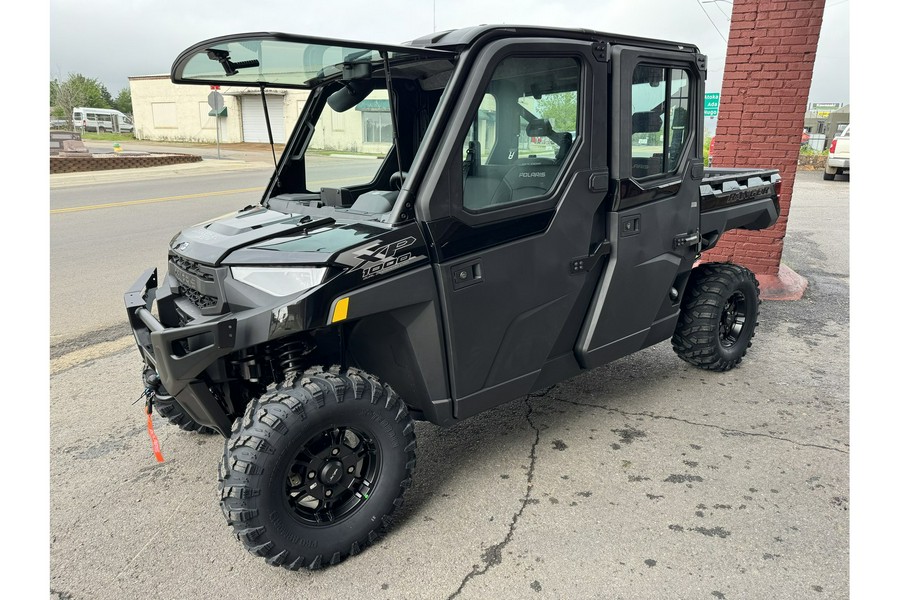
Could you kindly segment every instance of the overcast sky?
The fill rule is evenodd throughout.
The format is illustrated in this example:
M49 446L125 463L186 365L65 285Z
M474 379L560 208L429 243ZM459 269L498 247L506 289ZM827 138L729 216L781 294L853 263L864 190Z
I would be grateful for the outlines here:
M50 0L50 78L63 78L74 72L103 81L113 96L127 84L127 76L168 73L175 56L185 48L204 39L232 33L259 31L273 31L398 44L431 32L485 23L530 24L581 28L694 43L709 57L707 91L720 91L732 3L727 1L687 0L519 0L514 2L493 0L351 0L330 2L299 0L211 0L207 2L172 0ZM849 103L849 0L827 0L826 8L809 101Z

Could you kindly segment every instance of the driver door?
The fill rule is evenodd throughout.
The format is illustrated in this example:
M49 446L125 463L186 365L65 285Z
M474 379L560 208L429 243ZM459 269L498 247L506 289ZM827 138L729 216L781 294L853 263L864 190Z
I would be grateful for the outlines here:
M542 372L575 374L579 369L572 350L601 268L587 268L584 264L605 239L606 146L595 141L605 138L606 65L592 56L590 43L524 40L496 41L482 52L483 60L473 68L483 75L464 94L453 120L458 126L458 137L445 143L446 170L424 219L438 261L434 268L441 292L455 417L467 417L531 391L543 381ZM440 214L440 189L446 189L446 214ZM602 115L599 126L589 126L593 114ZM603 76L594 78L593 65L599 65Z

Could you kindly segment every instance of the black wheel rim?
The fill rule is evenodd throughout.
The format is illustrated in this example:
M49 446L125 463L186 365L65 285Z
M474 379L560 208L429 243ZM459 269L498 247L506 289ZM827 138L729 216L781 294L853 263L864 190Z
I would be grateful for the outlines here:
M329 525L348 517L368 499L377 481L381 464L380 452L374 438L359 428L334 426L310 437L300 450L289 467L286 479L287 500L296 517L305 523L315 525Z
M747 315L747 303L743 292L736 291L727 299L720 318L719 329L719 335L720 341L723 347L731 347L738 343L744 328Z

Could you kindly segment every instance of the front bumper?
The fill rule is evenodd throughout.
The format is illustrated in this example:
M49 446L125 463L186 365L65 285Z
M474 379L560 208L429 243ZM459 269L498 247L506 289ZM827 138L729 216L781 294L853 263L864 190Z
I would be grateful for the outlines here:
M125 294L124 299L130 325L138 348L145 362L155 369L166 392L176 398L191 418L200 424L214 428L224 435L230 431L231 423L224 409L205 383L196 379L200 374L217 360L231 353L234 349L240 319L234 317L182 327L166 328L150 311L156 296L158 281L156 268L152 268L143 273ZM188 341L192 350L186 350Z

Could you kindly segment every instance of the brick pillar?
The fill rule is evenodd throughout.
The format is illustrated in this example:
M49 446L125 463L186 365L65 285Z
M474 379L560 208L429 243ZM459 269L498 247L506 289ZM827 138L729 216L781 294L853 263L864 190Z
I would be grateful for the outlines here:
M727 261L741 264L753 270L759 279L763 299L799 299L806 287L806 281L781 262L782 253L798 159L803 125L825 4L825 0L734 0L715 144L715 166L778 168L782 177L780 218L772 228L761 231L733 231L723 236L716 247L704 256L704 261Z

